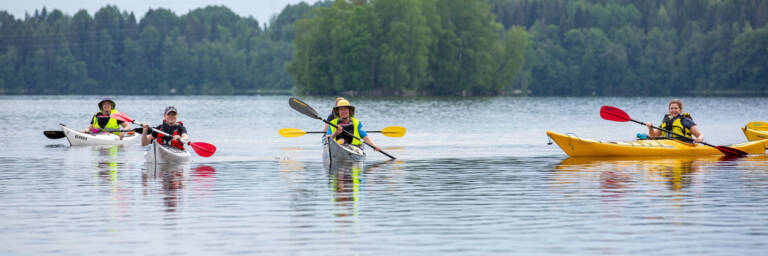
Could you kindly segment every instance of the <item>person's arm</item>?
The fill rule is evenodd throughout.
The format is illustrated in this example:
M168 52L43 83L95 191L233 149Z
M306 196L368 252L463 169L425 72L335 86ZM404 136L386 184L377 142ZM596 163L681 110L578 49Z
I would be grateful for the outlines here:
M379 151L381 150L373 141L368 135L367 137L367 133L363 127L363 123L361 121L358 126L358 134L363 138L363 142L364 141L374 148L375 151Z
M703 142L703 137L704 139L703 133L697 128L699 127L695 125L690 128L690 130L691 132L694 137L694 142L699 143Z
M87 128L81 131L81 132L86 133L91 133L89 132L93 129L93 125L91 123Z
M154 138L151 134L148 134L148 130L150 130L149 125L147 124L143 124L142 135L142 146L146 146L150 144Z
M186 128L182 126L182 127L179 128L179 133L180 131L181 135L180 137L182 142L187 142L189 141L189 137L187 133Z
M381 151L381 150L373 141L369 136L367 136L363 138L364 141L370 145L368 146L372 145L375 151Z
M661 131L657 129L653 128L653 124L651 122L647 122L644 124L648 127L649 131L649 135L651 138L660 137L661 135Z

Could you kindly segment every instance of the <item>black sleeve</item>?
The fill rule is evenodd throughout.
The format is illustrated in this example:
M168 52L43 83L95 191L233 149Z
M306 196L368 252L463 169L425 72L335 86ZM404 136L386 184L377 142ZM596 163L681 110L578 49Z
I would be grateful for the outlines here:
M149 134L155 138L159 137L158 136L158 133L153 130L150 130L151 133ZM162 130L162 125L159 125L155 127L154 128L158 130Z
M330 122L331 121L336 117L334 115L332 111L326 119L326 121Z
M696 124L692 119L688 118L682 118L681 123L682 123L684 127L686 127L690 129L691 127L696 126Z
M120 120L116 120L118 125L122 125L124 122Z
M185 127L183 126L179 126L178 130L179 132L179 134L183 134L187 133L187 131Z

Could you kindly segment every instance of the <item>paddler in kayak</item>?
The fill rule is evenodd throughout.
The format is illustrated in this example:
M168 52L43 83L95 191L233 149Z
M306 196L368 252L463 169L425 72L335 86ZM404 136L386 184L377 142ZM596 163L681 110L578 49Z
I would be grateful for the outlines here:
M142 137L142 146L146 146L152 143L153 140L157 139L157 142L163 144L172 146L183 150L183 142L190 141L186 130L181 121L177 121L178 113L177 109L173 106L165 107L163 124L156 126L155 128L173 136L172 137L164 136L164 135L153 131L150 133L147 132L151 130L148 124L143 124Z
M351 105L347 100L343 99L338 101L336 105L333 109L333 113L335 118L329 122L343 129L337 129L333 127L329 127L326 135L331 136L341 144L351 144L362 148L363 143L349 134L350 133L355 135L356 137L361 138L370 145L373 145L374 150L379 151L381 150L372 140L367 134L363 127L362 123L354 117L355 107ZM350 132L345 134L343 130Z
M103 98L98 104L100 111L95 114L91 119L88 128L81 131L84 133L98 133L103 131L106 129L120 130L122 126L124 131L130 129L130 123L125 122L111 118L111 114L117 113L119 111L115 110L116 105L114 101L109 98ZM125 132L112 132L116 135L123 139Z
M665 138L678 139L690 142L692 140L696 143L702 142L704 137L691 117L690 114L682 112L683 110L683 104L681 100L677 99L673 99L668 103L669 114L665 115L661 121L660 128L666 129L679 134L685 135L685 137L681 137L677 135L653 128L653 124L650 122L645 123L649 130L649 134L651 138Z

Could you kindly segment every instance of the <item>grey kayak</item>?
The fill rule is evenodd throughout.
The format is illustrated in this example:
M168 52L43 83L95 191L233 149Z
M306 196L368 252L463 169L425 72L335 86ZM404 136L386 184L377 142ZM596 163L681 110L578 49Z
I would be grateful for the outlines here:
M182 163L190 161L190 153L185 150L181 150L177 148L157 143L157 141L153 141L150 150L145 153L145 158L147 163Z
M357 162L365 160L366 155L362 148L360 147L349 144L340 144L334 140L327 137L323 139L323 157L324 161L337 162L346 161L350 161Z

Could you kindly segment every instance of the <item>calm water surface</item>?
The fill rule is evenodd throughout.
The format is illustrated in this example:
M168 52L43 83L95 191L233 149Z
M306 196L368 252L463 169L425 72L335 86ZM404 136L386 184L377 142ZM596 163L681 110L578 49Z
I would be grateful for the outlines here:
M0 107L0 255L206 255L210 254L345 255L486 255L490 254L665 255L697 254L710 255L761 255L768 251L768 158L762 154L732 161L714 157L690 158L569 158L555 145L547 145L546 129L602 140L628 140L647 129L638 125L605 121L598 116L601 105L619 106L637 120L658 122L666 111L667 98L352 98L358 117L369 131L400 124L409 130L403 139L369 134L387 152L399 158L396 162L370 150L367 162L326 168L321 161L320 137L314 133L296 138L281 138L276 131L281 128L297 128L309 131L322 130L322 123L295 112L287 104L288 97L170 97L116 96L117 108L141 122L159 125L165 105L176 104L193 140L215 144L219 151L211 158L194 157L191 164L168 166L145 165L141 145L106 147L70 147L65 139L51 140L44 137L41 131L59 129L59 122L78 129L86 127L100 96L1 96ZM751 121L768 121L768 100L757 98L685 98L685 104L711 144L730 144L746 141L739 128ZM333 98L303 98L324 116L331 109Z

